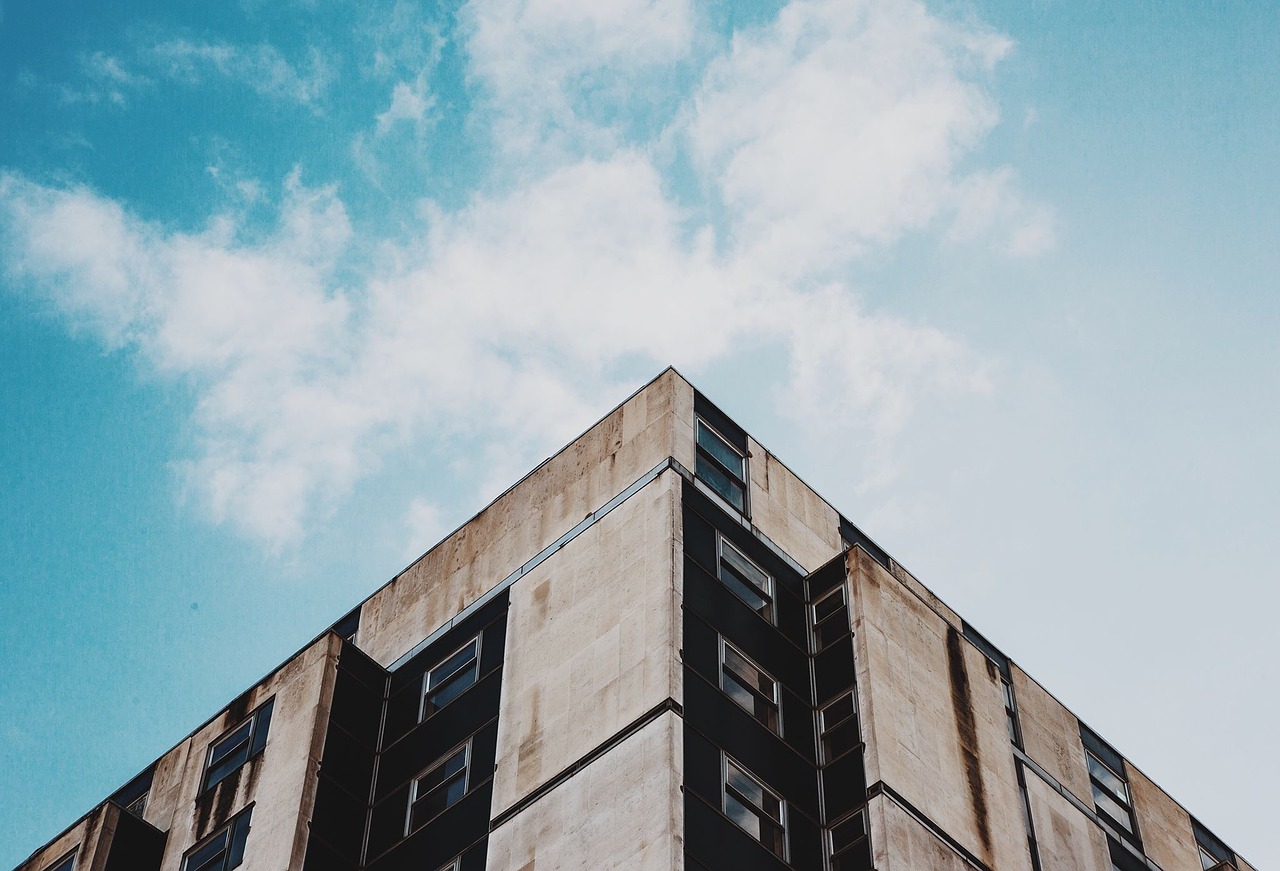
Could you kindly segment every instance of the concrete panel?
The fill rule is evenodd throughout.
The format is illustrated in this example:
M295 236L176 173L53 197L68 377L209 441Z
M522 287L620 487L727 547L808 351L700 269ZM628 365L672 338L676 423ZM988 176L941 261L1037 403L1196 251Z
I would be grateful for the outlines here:
M973 867L946 843L939 839L920 822L891 800L882 795L873 799L867 806L873 853L873 865L876 871L974 871Z
M1111 865L1105 837L1100 829L1076 807L1032 772L1027 771L1026 778L1033 822L1043 871L1110 871Z
M359 646L385 667L598 508L671 455L692 470L694 466L693 388L671 369L666 371L574 442L553 456L372 596L362 607Z
M838 513L775 457L749 437L750 506L753 524L808 571L814 570L828 562L842 551Z
M894 560L890 558L891 573L910 590L920 598L936 613L949 623L957 628L962 629L963 623L961 617L948 606L909 572Z
M511 587L493 803L495 817L669 697L681 700L681 672L675 655L679 645L682 569L679 523L680 476L668 470Z
M1145 853L1159 864L1164 871L1202 871L1189 814L1161 789L1136 768L1127 764L1126 770Z
M680 763L683 755L681 719L669 711L613 748L497 828L490 836L487 867L491 871L556 871L560 869L647 871L672 871L683 868L683 803Z
M1023 738L1024 749L1028 756L1083 802L1092 806L1091 790L1077 718L1032 678L1014 664L1012 674Z
M857 547L847 554L847 567L854 613L855 643L869 782L883 781L979 859L998 871L1027 871L1030 867L1011 745L1008 738L998 671L947 622Z
M307 828L313 805L316 776L341 641L328 633L247 692L159 761L145 815L149 823L170 833L161 871L180 871L183 853L247 806L254 805L244 871L293 871L300 868L305 848ZM273 695L275 700L265 750L207 793L200 794L208 746Z

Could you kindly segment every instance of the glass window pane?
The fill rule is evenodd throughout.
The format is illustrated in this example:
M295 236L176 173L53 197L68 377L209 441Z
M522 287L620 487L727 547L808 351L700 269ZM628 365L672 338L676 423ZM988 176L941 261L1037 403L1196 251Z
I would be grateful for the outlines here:
M210 868L221 867L228 844L230 830L224 830L210 842L188 856L185 867L189 871L205 871Z
M736 574L745 582L750 584L766 594L771 594L772 590L771 577L752 561L735 546L725 539L721 539L721 555L722 563L733 569Z
M857 718L850 718L836 725L822 735L822 745L824 762L830 762L847 752L857 747L861 742Z
M700 421L698 421L697 445L704 450L723 466L740 481L744 480L743 467L743 459L736 449Z
M855 714L855 708L852 693L848 693L827 706L822 712L822 726L824 730L830 728Z
M845 604L843 588L839 588L833 593L822 599L814 605L814 612L815 622L821 622L836 613L844 609Z
M428 688L433 688L444 682L453 675L465 667L476 658L477 646L477 641L473 640L472 642L435 668L431 671L428 684Z
M730 763L728 767L727 786L736 791L742 798L758 809L762 805L764 793L763 787L752 778L742 772Z
M823 650L833 642L850 634L850 629L847 611L842 609L814 627L814 635L816 650Z
M732 478L700 454L697 458L695 475L710 486L713 491L731 505L740 511L745 511L745 502L743 485L738 481Z
M767 619L771 619L772 610L770 601L759 594L755 588L742 581L732 573L727 571L722 573L721 579L730 590L755 611Z
M475 683L478 675L478 664L473 661L470 666L461 671L454 674L446 681L431 691L427 698L424 712L424 716L443 707Z
M761 834L759 814L731 794L726 794L725 807L726 815L738 825L758 840Z
M251 757L264 749L268 736L274 702L273 698L261 707L254 716L253 737L250 752Z
M858 813L834 826L831 831L832 852L837 853L848 847L862 838L866 835L865 821L862 813Z
M776 697L776 685L772 679L749 662L731 647L725 645L724 650L725 666L745 685L757 690L772 700Z
M1091 784L1094 801L1099 812L1104 814L1118 825L1131 834L1133 833L1132 823L1128 809L1117 802L1096 784Z
M1127 803L1129 799L1127 783L1103 763L1090 753L1087 753L1089 771L1092 778L1105 787L1116 797Z
M252 720L248 720L224 738L218 740L214 745L210 754L210 764L211 768L227 756L238 751L242 743L247 744L252 728Z
M229 754L223 757L217 765L211 766L206 775L206 789L210 789L239 768L246 762L249 756L249 743L245 740Z
M420 777L417 782L417 793L419 797L445 781L450 777L465 769L466 763L466 752L465 747Z

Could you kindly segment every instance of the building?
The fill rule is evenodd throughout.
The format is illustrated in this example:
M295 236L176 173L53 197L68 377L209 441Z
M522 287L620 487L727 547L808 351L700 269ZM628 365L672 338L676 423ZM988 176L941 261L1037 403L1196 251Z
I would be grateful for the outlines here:
M584 869L760 871L1195 871L1252 868L674 371L669 369L525 478L22 864L18 871L449 871Z

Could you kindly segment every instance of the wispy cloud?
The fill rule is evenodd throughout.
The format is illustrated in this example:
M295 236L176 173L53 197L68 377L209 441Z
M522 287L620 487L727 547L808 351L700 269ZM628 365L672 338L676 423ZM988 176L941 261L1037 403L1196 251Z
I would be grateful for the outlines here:
M161 41L149 50L149 59L166 77L196 85L214 77L230 80L249 88L262 96L286 100L313 107L319 107L337 73L319 49L310 48L305 66L293 65L276 47L265 43L249 46L176 38Z
M132 94L153 84L149 78L140 72L126 68L125 62L118 57L102 51L97 51L80 56L78 65L82 76L74 83L61 83L53 86L61 103L65 105L105 105L117 107L126 107ZM40 84L33 74L27 72L27 85Z
M923 396L989 390L983 359L938 330L864 308L837 268L947 214L977 242L1010 223L998 205L1017 195L1012 176L969 176L958 168L995 122L996 111L981 81L1007 44L984 29L941 21L916 4L794 2L773 23L740 37L679 102L662 141L684 142L716 218L700 219L674 191L663 146L631 141L577 104L577 77L617 75L624 84L639 70L683 56L694 36L690 9L675 2L509 3L485 0L466 9L475 81L485 82L484 121L538 152L516 183L496 185L450 211L425 203L418 222L394 243L353 226L335 187L306 187L296 172L286 181L274 225L264 234L225 216L197 235L168 231L89 189L54 189L12 175L0 183L1 253L11 276L44 296L76 327L139 355L156 371L197 386L197 444L185 474L214 516L277 548L299 542L312 519L338 502L389 453L418 439L466 436L477 451L505 455L515 468L495 465L484 488L497 488L525 464L519 446L544 448L583 424L627 386L626 366L675 364L691 371L768 348L788 361L779 381L798 414L829 418L885 451ZM615 144L588 155L540 148L546 137L586 127ZM423 117L427 97L408 92L386 117ZM184 51L199 68L238 69L237 62ZM534 86L519 79L544 60L549 64ZM880 455L870 475L892 469Z

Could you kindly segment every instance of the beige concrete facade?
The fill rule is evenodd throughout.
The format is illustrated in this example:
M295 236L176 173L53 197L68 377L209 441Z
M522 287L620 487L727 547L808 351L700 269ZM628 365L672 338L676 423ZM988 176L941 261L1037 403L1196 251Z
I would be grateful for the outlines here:
M672 652L680 647L681 561L673 548L679 524L680 477L669 471L643 488L612 512L512 586L499 731L493 811L496 816L668 698L681 700L681 673Z
M487 871L554 871L558 869L598 869L604 871L677 871L683 867L682 733L678 716L668 712L657 718L493 831L489 849Z
M1029 777L1027 781L1030 808L1039 850L1042 871L1110 871L1111 865L1105 838L1101 830L1064 797L1039 778Z
M486 867L492 871L617 868L670 871L685 867L683 717L685 694L682 626L685 591L682 493L697 467L695 389L674 370L667 370L368 598L361 607L358 646L383 667L391 666L499 587L508 595ZM998 666L965 637L965 621L908 571L841 540L841 515L757 442L747 439L749 515L729 518L791 563L813 572L846 551L844 566L851 623L873 855L877 871L1032 871L1018 765L1020 751L1033 765L1022 769L1042 871L1110 871L1106 837L1095 815L1078 719L1015 664L1010 667L1023 748L1010 744ZM254 807L244 868L250 871L302 871L342 641L327 632L158 760L144 818L168 838L160 871L182 871L183 855L195 844L250 804ZM1144 851L1160 871L1199 871L1195 840L1187 812L1133 766L1126 766ZM200 794L209 745L269 698L276 699L267 748L210 792ZM79 871L102 871L119 807L104 803L38 852L18 871L42 871L79 844ZM652 479L619 502L617 497L652 473Z
M868 781L888 784L983 863L997 871L1031 871L1024 826L997 673L987 660L950 625L858 547L847 552L860 701L862 711Z
M672 457L689 467L693 467L693 388L670 369L563 450L556 454L404 571L363 605L360 647L381 664L388 665L417 643L654 467Z

